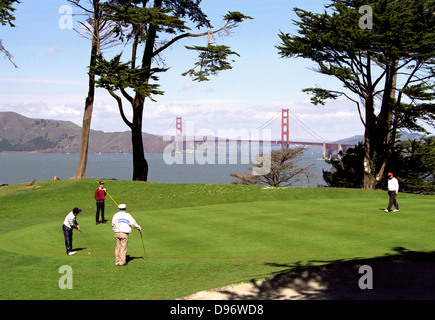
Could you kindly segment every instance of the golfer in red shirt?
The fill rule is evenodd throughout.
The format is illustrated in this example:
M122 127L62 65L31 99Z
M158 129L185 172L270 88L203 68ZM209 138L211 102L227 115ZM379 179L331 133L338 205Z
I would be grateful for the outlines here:
M102 223L106 223L107 220L105 220L104 216L105 202L106 190L104 187L104 182L99 181L99 186L95 191L94 196L96 200L96 208L97 206L96 213L96 224ZM101 221L99 220L100 210L101 212Z

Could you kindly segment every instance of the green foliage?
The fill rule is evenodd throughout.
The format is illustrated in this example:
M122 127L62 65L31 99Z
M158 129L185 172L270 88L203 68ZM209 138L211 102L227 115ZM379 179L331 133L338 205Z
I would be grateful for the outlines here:
M232 60L228 61L228 57L231 55L240 55L236 52L232 51L228 46L222 45L216 45L210 43L206 46L186 46L187 49L191 50L195 50L199 52L198 59L193 68L181 74L184 76L188 75L192 77L194 81L209 81L209 76L216 76L221 71L232 69L231 63L236 61ZM239 12L229 12L224 16L224 20L228 23L221 29L227 30L234 28L240 23L248 19L254 19Z
M323 178L329 187L348 188L361 188L363 184L363 172L362 168L363 158L363 144L359 143L356 147L348 149L346 153L340 152L339 157L333 157L325 162L332 165L332 169L328 171L323 170Z
M3 26L7 24L12 27L16 27L15 26L12 22L16 19L15 18L12 13L16 10L13 6L14 3L20 3L20 1L16 0L1 0L0 3L0 22Z
M435 137L423 137L418 140L412 140L400 141L396 143L387 171L392 171L400 182L400 190L404 192L431 194L435 194ZM328 186L332 187L349 188L361 188L363 184L364 173L362 164L364 160L364 144L360 144L354 148L350 148L345 154L341 153L339 158L334 158L325 161L333 166L330 171L323 171L323 177ZM380 159L375 155L374 166L380 166ZM386 188L386 178L379 185Z
M163 3L169 8L171 8L173 14L177 17L185 19L187 18L196 24L196 28L200 29L202 27L206 27L210 28L212 27L209 20L200 7L200 2L203 0L163 0Z
M310 99L312 104L316 105L320 104L321 105L325 105L325 101L329 99L333 99L334 100L341 96L341 94L330 91L332 90L327 90L320 88L307 88L302 90L303 92L312 93L312 95Z
M158 84L150 84L149 80L158 81L157 73L166 71L169 69L155 68L151 69L147 67L139 68L130 68L131 62L121 63L121 58L122 54L118 54L113 59L109 60L104 59L102 55L98 55L96 59L96 65L90 67L90 73L96 75L100 76L98 80L95 81L97 87L101 87L106 89L116 91L114 90L130 88L145 97L151 97L151 95L162 95L164 91L158 90L159 86Z
M185 25L185 21L180 19L177 15L174 15L174 9L161 7L162 8L141 6L131 1L123 1L127 3L123 5L114 5L109 3L105 3L106 11L110 12L105 19L125 25L134 26L135 29L134 34L139 35L142 42L147 40L148 38L145 26L148 24L157 27L158 32L164 32L169 34L173 34L191 29Z
M236 52L232 51L228 46L222 45L214 45L210 44L206 47L200 46L186 46L187 49L192 50L200 51L198 60L195 64L195 67L182 74L184 76L189 75L194 79L192 80L200 82L203 81L209 81L209 76L215 76L221 71L232 69L230 62L234 62L234 60L228 61L228 56L233 55L239 56Z
M240 23L248 19L253 19L252 17L248 16L245 15L240 12L237 11L233 12L229 11L224 17L224 21L225 20L234 24Z
M408 192L428 194L435 194L435 136L423 137L419 140L411 140L399 142L396 147L397 152L395 158L392 162L392 169L401 180L401 186L404 191Z
M310 59L317 64L317 71L322 74L333 77L342 83L343 88L308 88L303 91L312 94L311 103L324 105L327 100L344 96L355 104L361 120L365 128L366 153L363 163L376 170L366 171L364 187L371 188L376 186L384 174L383 170L387 167L392 153L397 131L402 128L417 131L425 132L422 122L434 127L435 123L435 67L435 14L435 0L332 0L323 13L314 13L298 8L293 9L300 20L294 22L297 27L297 34L280 33L281 44L277 47L282 57ZM360 26L360 21L363 17L359 10L364 5L369 5L373 14L373 23L370 29L365 29Z
M356 94L360 95L368 89L370 75L366 65L366 58L372 59L380 65L392 67L397 59L406 59L401 67L411 69L421 64L421 70L433 76L434 50L434 41L433 33L435 22L433 15L434 10L431 6L432 0L409 1L369 1L373 11L373 30L368 31L360 28L358 22L361 16L358 10L362 5L367 5L366 1L353 1L334 0L327 8L332 9L333 13L316 14L298 8L294 9L300 20L294 22L299 28L298 35L292 35L281 32L280 36L282 43L278 47L281 57L300 57L310 59L318 63L320 73L335 77L341 81L347 89ZM433 83L423 80L419 83L415 79L402 89L402 94L408 94L412 100L425 100L434 98ZM337 97L325 95L326 89L310 90L318 97L312 100L324 105L324 100Z
M17 0L0 0L0 24L4 26L8 24L11 28L16 26L12 23L15 19L13 13L16 9L12 6L15 3L21 3ZM2 39L0 39L0 52L2 52L7 59L16 67L17 67L13 60L13 56L12 55L4 46L2 42Z
M117 103L122 119L132 130L133 157L133 180L141 180L146 181L148 176L148 165L143 153L142 128L142 120L145 98L153 99L153 95L160 95L164 92L159 89L157 73L165 72L168 68L152 66L165 66L163 52L183 39L195 37L204 37L211 34L219 33L236 26L242 21L250 18L238 12L228 13L225 17L226 23L223 28L195 34L188 32L190 28L186 24L187 20L194 23L198 29L203 27L212 28L210 22L200 7L201 0L158 0L154 1L112 0L101 4L105 11L103 15L115 29L118 39L130 46L131 57L128 62L121 62L121 53L117 54L111 60L105 59L100 53L95 66L89 72L100 77L95 83L100 87L106 88ZM238 55L227 47L210 44L206 47L188 47L199 52L199 61L194 68L185 73L191 75L198 81L205 81L209 75L216 75L219 71L231 69L230 63L227 59L229 55ZM134 111L132 120L127 119L124 109L123 98L127 100ZM132 90L136 93L133 97L128 90ZM121 93L119 95L114 92L119 89Z
M187 17L198 23L198 26L209 26L208 20L199 7L199 2L185 1L164 1L158 6L147 5L141 1L110 1L104 3L105 13L105 19L110 21L116 25L118 36L121 40L129 42L132 46L133 55L131 60L127 62L121 62L121 53L114 56L111 60L107 60L100 54L97 59L97 64L95 68L91 68L90 72L101 77L96 82L98 86L114 91L119 89L123 90L130 89L142 96L150 98L154 95L163 95L163 91L159 90L159 85L151 82L158 82L157 74L169 70L165 68L152 68L152 62L157 50L155 42L158 34L165 35L175 35L191 29L185 25L185 18ZM141 49L140 44L144 44L143 51L139 53Z

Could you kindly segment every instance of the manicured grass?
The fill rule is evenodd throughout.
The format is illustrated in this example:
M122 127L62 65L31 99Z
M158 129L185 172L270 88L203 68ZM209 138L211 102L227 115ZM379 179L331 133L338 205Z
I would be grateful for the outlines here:
M135 229L130 237L128 253L131 259L127 267L115 267L114 262L114 238L110 223L95 225L95 207L93 192L98 185L94 179L58 181L0 187L0 258L0 285L2 289L2 299L173 299L199 291L255 279L267 278L291 265L315 265L337 260L378 257L393 253L393 248L400 247L419 252L435 251L433 228L435 222L434 197L405 194L399 194L400 213L389 214L382 212L388 201L386 192L354 189L310 188L271 189L258 186L247 186L192 184L165 184L123 181L106 181L106 187L112 197L119 203L127 203L127 209L142 227L147 257L145 264L140 236ZM92 245L93 250L78 231L74 231L74 247L80 249L75 256L66 256L61 226L66 215L75 205L84 210L77 218L84 234ZM61 265L70 265L73 271L73 290L61 290L58 285ZM106 218L110 220L117 208L108 197L106 203Z

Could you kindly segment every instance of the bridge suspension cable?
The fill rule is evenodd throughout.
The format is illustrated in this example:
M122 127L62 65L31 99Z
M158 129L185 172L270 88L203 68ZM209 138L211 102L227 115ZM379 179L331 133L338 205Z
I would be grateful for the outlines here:
M198 130L198 129L194 127L191 125L190 125L189 121L183 121L183 127L184 125L187 131L188 127L193 133L195 137L197 132Z
M176 119L174 119L170 126L165 130L164 135L164 136L168 135L166 136L172 136L173 134L171 132L172 129L175 129L175 125Z
M320 142L324 142L325 140L299 119L293 112L289 110L289 116L291 117L293 125L289 127L294 128L300 128L307 133L316 140ZM243 135L238 138L242 139L249 139L253 136L257 134L262 130L270 126L282 117L282 110L281 110L275 114L257 128L250 131ZM196 135L197 129L193 127L187 122L186 123L183 118L183 125L182 123L183 128L187 128L191 129L193 134ZM171 135L171 130L175 128L175 124L176 120L175 119L166 131ZM294 141L294 137L291 139Z
M289 110L289 113L292 119L293 120L297 122L297 123L300 127L314 138L320 142L324 142L325 141L321 136L316 133L310 128L301 121L294 113Z
M242 137L245 137L250 136L260 132L260 131L269 126L273 124L276 120L280 119L281 113L281 111L279 111L268 120L261 125L257 128L253 130L249 131L250 132Z

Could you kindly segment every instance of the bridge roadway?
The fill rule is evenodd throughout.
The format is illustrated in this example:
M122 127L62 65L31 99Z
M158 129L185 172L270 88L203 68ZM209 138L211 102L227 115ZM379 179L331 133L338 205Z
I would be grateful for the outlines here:
M211 139L204 137L204 139L184 140L181 142L186 144L190 143L195 145L199 143L201 144L207 142L214 142L215 144L222 143L235 143L239 144L244 143L255 143L262 144L266 143L282 145L294 145L315 146L319 146L323 147L323 155L325 159L329 159L340 151L346 152L350 148L356 146L353 144L329 143L325 142L307 142L293 141L271 140L249 140L222 138L217 138Z

